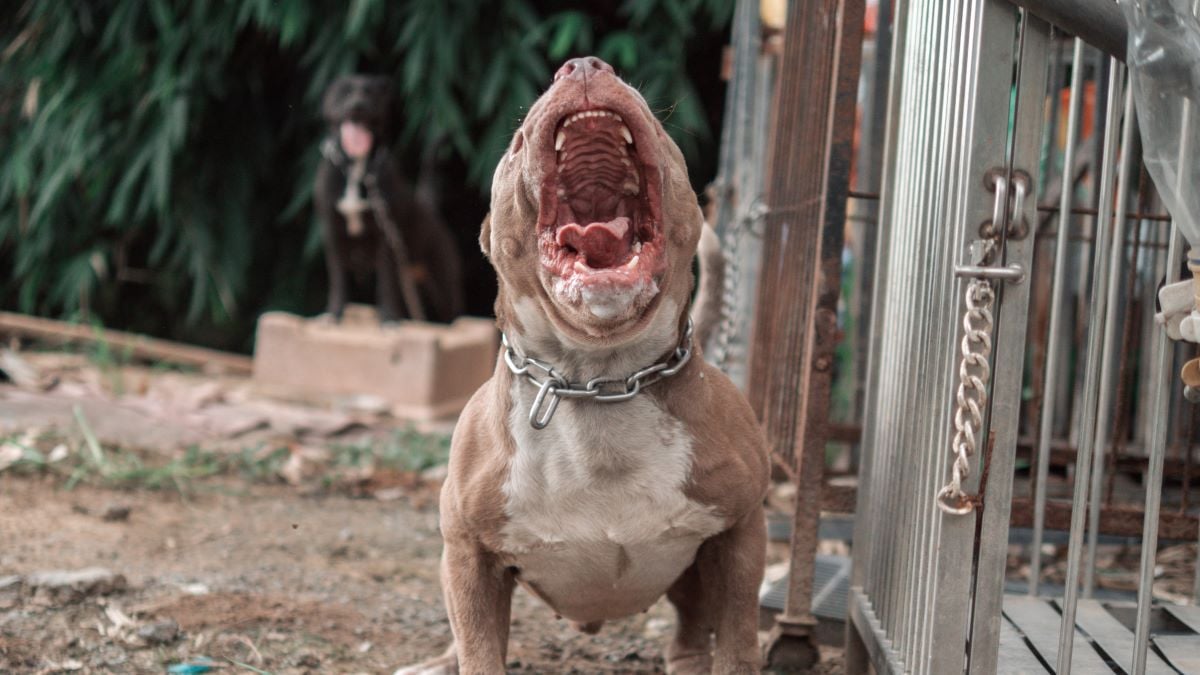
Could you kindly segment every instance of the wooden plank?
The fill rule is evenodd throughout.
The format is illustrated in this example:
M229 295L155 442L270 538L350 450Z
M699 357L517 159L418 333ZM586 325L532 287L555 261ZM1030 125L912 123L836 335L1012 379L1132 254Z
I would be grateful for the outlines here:
M1194 606L1162 605L1164 609L1196 633L1200 633L1200 607Z
M107 342L115 353L127 353L132 357L189 365L235 374L250 374L252 370L252 360L246 356L129 333L8 312L0 312L0 334L22 336L59 344Z
M1132 672L1132 666L1134 646L1134 633L1107 611L1100 602L1092 599L1080 599L1077 606L1076 625L1107 653L1109 657L1115 661L1128 672ZM1147 654L1146 673L1154 675L1174 675L1174 670L1152 651Z
M1001 623L997 671L998 675L1025 675L1045 673L1050 672L1039 660L1008 619L1002 617Z
M1152 641L1178 671L1184 673L1200 673L1200 635L1165 635L1152 637Z
M1030 641L1043 659L1050 664L1058 661L1058 639L1061 616L1047 601L1023 596L1008 595L1004 599L1003 613ZM1094 649L1085 636L1076 630L1072 660L1073 672L1084 673L1108 673L1112 670Z

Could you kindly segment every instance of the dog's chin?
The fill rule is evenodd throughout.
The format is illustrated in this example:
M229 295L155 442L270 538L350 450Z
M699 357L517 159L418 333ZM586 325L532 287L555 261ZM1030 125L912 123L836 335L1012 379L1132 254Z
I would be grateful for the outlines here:
M663 277L649 274L637 269L606 269L602 270L573 271L564 275L543 274L542 284L558 324L579 337L611 343L619 343L635 338L652 317L662 295L660 287Z

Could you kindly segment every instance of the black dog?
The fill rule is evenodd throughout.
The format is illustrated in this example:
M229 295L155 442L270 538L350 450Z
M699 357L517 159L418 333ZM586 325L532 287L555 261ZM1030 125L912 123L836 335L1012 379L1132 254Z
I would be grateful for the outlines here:
M347 301L348 277L373 267L380 320L389 321L405 318L450 321L462 312L461 261L451 235L431 205L423 202L402 178L397 162L389 150L393 106L390 83L383 77L348 75L336 79L325 92L322 110L331 132L322 145L323 158L317 172L314 195L317 212L322 221L330 283L327 312L340 322Z

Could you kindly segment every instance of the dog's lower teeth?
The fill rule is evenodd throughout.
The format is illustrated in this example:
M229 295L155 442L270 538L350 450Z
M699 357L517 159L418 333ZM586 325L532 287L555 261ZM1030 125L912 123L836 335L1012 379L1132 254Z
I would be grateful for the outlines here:
M633 244L632 249L636 254L640 254L642 247L642 242L638 241Z
M578 260L574 264L573 268L575 272L582 273L587 273L593 270L583 262Z
M639 261L639 255L634 255L624 266L625 268L630 270L634 269Z

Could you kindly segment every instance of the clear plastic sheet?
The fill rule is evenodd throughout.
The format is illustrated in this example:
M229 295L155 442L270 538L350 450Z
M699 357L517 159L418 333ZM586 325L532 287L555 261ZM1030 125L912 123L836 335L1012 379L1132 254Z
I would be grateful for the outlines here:
M1161 196L1184 236L1193 247L1200 247L1200 21L1194 13L1199 0L1120 0L1129 28L1127 59L1143 144L1144 162Z

